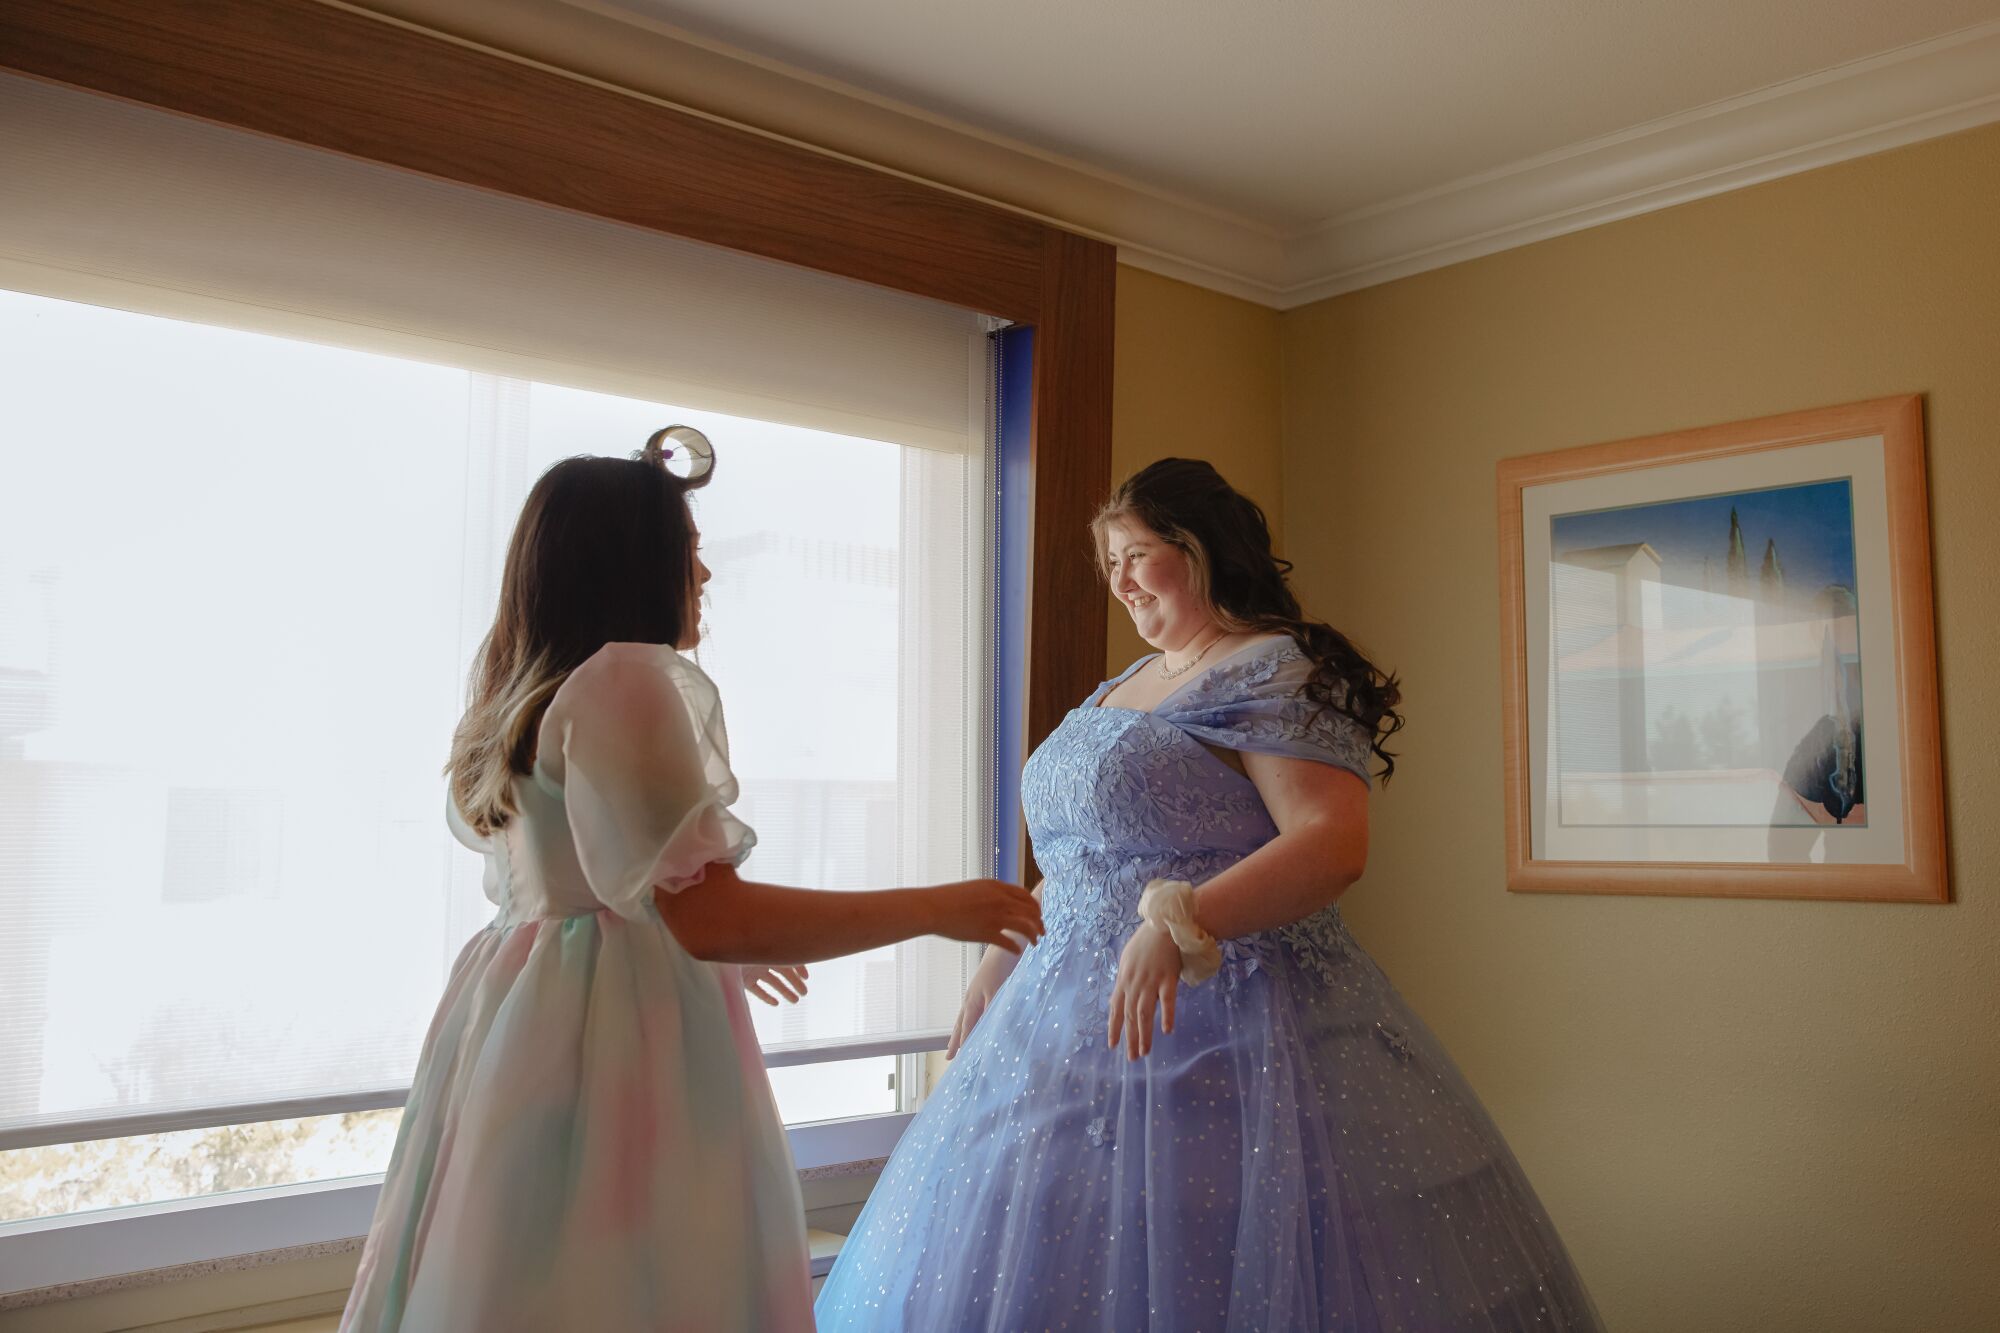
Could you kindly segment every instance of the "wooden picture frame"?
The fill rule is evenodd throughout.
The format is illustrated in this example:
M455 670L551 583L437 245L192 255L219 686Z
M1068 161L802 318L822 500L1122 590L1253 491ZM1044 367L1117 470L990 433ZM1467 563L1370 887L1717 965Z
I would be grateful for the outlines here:
M1511 891L1944 902L1949 900L1921 398L1901 396L1504 460L1498 470L1507 885Z
M1033 468L1024 754L1101 680L1107 608L1087 542L1088 520L1109 489L1115 262L1114 247L936 186L698 114L650 97L358 9L308 0L41 0L0 7L0 69L954 304L1035 328L1031 442Z

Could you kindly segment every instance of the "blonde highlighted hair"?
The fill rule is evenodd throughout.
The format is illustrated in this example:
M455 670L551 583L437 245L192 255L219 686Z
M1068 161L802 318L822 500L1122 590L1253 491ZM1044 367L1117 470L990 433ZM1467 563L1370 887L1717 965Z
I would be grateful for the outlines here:
M557 463L539 478L524 506L508 547L496 619L474 659L466 709L455 731L446 771L455 808L473 830L489 836L518 812L511 780L532 770L540 720L568 675L608 643L631 642L680 646L695 632L698 591L687 492L708 481L709 471L691 479L674 475L650 449L647 458L576 457Z

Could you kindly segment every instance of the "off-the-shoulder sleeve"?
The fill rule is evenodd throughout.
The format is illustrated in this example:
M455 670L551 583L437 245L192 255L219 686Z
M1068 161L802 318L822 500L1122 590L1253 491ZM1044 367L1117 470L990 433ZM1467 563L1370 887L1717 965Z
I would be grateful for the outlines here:
M643 916L656 886L675 893L700 881L710 863L740 864L755 844L755 833L729 810L740 790L729 765L727 739L718 692L707 676L672 650L652 645L608 645L573 673L554 698L541 726L540 761L545 772L562 786L570 829L584 876L597 899L624 917Z
M1249 652L1243 659L1215 667L1180 696L1171 697L1156 711L1166 720L1205 743L1222 748L1310 760L1342 768L1370 782L1371 739L1366 728L1342 711L1301 694L1313 670L1311 661L1289 640L1272 648Z

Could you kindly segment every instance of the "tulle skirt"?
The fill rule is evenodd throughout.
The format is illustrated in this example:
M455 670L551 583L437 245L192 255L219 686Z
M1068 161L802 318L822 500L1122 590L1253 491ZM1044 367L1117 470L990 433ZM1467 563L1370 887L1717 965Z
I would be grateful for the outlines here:
M1451 1061L1330 910L1283 932L1227 943L1222 974L1179 993L1177 1027L1136 1064L1106 1047L1106 1011L1117 962L1117 935L1051 919L1051 935L1018 966L897 1149L821 1292L816 1311L822 1333L1058 1329L1172 1333L1338 1331L1597 1330L1600 1322L1556 1232L1506 1145Z
M655 914L635 921L604 911L494 926L476 936L461 955L426 1042L342 1329L344 1333L735 1333L810 1329L809 1282L800 1192L734 973L690 958Z

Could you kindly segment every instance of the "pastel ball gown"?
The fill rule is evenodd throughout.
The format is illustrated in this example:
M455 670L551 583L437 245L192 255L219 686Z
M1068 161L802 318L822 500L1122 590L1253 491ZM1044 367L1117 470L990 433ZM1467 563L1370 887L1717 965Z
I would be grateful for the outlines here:
M735 967L700 962L680 947L655 908L654 889L697 893L707 865L744 859L756 838L727 808L737 797L717 690L701 670L664 646L614 643L577 668L557 692L542 722L533 772L513 779L519 813L492 839L476 837L453 813L454 833L486 857L486 890L500 910L458 958L422 1053L341 1333L744 1333L791 1333L813 1327L801 1196Z

